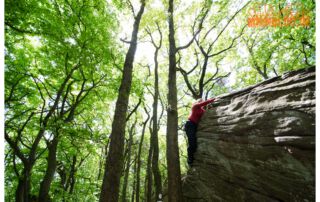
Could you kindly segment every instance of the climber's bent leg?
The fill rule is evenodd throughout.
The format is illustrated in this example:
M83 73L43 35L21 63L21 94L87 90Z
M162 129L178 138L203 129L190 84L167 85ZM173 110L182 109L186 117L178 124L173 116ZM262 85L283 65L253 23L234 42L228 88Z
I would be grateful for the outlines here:
M193 157L197 147L196 134L197 128L197 124L193 123L193 122L188 120L185 125L185 129L188 139L188 150L187 148L188 154L188 163L189 165L192 164L194 157Z

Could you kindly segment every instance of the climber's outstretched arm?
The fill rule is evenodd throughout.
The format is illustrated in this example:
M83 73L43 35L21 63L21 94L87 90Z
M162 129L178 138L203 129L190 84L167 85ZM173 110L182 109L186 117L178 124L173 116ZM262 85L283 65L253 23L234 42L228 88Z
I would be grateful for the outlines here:
M207 105L208 104L212 103L215 99L216 98L212 98L210 99L209 99L205 101L198 103L195 105L202 107Z

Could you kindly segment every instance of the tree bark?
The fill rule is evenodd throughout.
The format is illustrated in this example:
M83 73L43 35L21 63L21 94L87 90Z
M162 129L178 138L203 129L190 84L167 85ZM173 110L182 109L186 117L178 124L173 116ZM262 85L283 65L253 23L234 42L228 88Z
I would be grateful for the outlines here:
M62 187L64 191L68 190L66 188L67 177L66 170L64 166L61 162L58 162L57 173L59 174L61 181L60 179L60 183L61 189Z
M99 168L98 173L97 180L100 180L102 176L102 171L104 164L104 157L107 156L108 148L110 140L109 139L107 143L104 147L104 148L101 149L101 159L99 161Z
M77 156L75 155L73 155L73 160L70 171L70 175L68 179L68 183L67 183L69 187L69 194L72 194L74 189L75 181L75 175L77 170L76 166L77 160Z
M18 186L17 187L15 196L16 202L29 202L29 198L30 184L30 178L32 165L28 164L29 165L24 165L23 174L19 180L18 182Z
M176 48L174 34L173 8L173 0L169 0L169 7L168 11L169 15L168 19L169 29L169 65L168 88L168 98L167 121L167 153L168 175L168 202L178 202L182 201L181 177L180 168L179 154L178 143L178 122L177 99L176 74Z
M117 99L114 117L112 125L112 129L110 139L110 146L107 158L106 157L105 171L102 185L101 190L100 198L100 202L117 202L119 197L119 191L121 174L120 170L122 169L123 165L123 159L124 141L126 121L126 115L128 107L129 97L131 86L132 81L132 77L133 63L137 45L137 37L139 29L140 21L144 11L145 5L145 0L142 0L139 12L135 18L131 40L130 44L129 49L126 55L123 71L123 75L119 91L118 99Z
M51 183L53 179L57 164L56 154L57 150L58 141L58 137L56 136L48 146L48 150L47 167L45 175L40 185L39 197L39 201L48 202L50 202L50 198L49 194Z
M156 49L154 58L155 66L154 72L155 76L154 87L154 93L153 114L153 118L152 116L153 121L152 140L153 149L152 162L152 169L154 177L155 187L155 193L156 201L161 201L162 199L162 190L161 175L159 169L158 163L159 159L159 153L158 132L158 100L159 96L158 75L158 62L157 57L158 59L158 53L159 49Z
M136 178L135 183L136 181L136 189L135 194L136 198L136 202L139 202L140 200L140 177L141 159L141 152L144 139L145 132L146 126L148 122L150 117L148 113L147 112L148 117L147 118L143 123L143 127L141 136L138 149L137 159ZM146 110L145 110L146 112L148 111Z
M159 157L159 153L158 132L158 101L159 97L158 74L158 53L162 45L162 33L160 27L158 23L156 23L157 27L157 31L159 32L160 38L158 44L155 41L150 31L148 29L147 31L151 39L152 43L155 48L154 59L154 66L155 64L154 73L154 77L155 77L154 81L153 108L152 123L153 123L151 135L151 142L153 150L152 155L152 171L154 176L155 186L155 197L156 201L162 201L162 190L161 175L159 169L158 163Z
M133 141L134 129L136 122L132 125L132 126L129 132L128 150L128 155L126 165L124 178L123 182L121 198L122 198L121 202L126 202L126 198L127 188L129 174L131 159L131 150Z
M151 202L152 194L152 174L151 170L152 156L153 150L152 143L152 139L150 136L149 151L147 165L146 173L145 188L145 197L147 202ZM152 129L150 126L149 131L150 129L150 134L152 134Z
M136 179L135 176L136 178L137 163L138 158L137 160L137 154L136 154L134 162L134 169L133 176L134 174L133 179L134 179L133 182L132 187L133 187L131 195L131 202L134 202L136 191L135 189L136 185Z

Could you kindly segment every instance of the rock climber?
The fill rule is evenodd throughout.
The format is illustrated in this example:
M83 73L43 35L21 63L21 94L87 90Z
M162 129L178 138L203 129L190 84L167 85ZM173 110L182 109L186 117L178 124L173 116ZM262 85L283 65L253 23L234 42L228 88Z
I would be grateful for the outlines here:
M188 120L185 125L184 129L186 133L188 140L188 147L187 149L188 157L187 161L190 167L192 165L194 158L194 154L197 148L196 134L197 130L197 126L201 118L205 111L204 107L212 102L216 99L212 98L205 101L204 102L201 98L195 103L192 106L191 114L189 115Z

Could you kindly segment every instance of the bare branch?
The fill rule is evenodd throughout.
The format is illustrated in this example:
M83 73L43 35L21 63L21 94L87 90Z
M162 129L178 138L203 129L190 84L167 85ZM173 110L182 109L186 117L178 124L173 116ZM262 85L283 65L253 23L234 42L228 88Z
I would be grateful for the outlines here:
M233 48L234 42L239 38L240 38L243 33L244 29L248 26L246 24L242 29L239 35L234 38L233 38L231 43L228 47L217 52L207 56L209 57L213 57L218 55L232 48Z
M203 86L207 85L207 83L208 83L216 77L219 71L219 63L222 59L223 60L224 57L220 58L218 61L217 60L215 65L216 67L216 72L206 81L205 81L203 85L205 85Z
M188 48L193 42L202 29L203 27L203 23L210 9L211 8L202 8L201 12L200 13L196 18L192 27L193 33L193 35L189 42L187 44L176 48L176 52L180 51L180 50ZM198 25L197 31L195 31L195 28L197 20L201 15L202 15L202 16L199 21L200 21ZM202 10L206 9L205 10L205 11Z
M144 104L143 106L145 113L146 111L147 117L146 119L143 123L143 125L146 125L150 118L150 111L151 111L149 107L148 109L148 106Z
M163 116L165 107L160 95L159 93L159 98L161 106L161 111L158 121L157 126L158 132L160 130L160 126L161 120Z
M131 39L130 41L120 38L121 41L128 44L131 44Z
M158 22L156 22L157 29L159 33L160 37L159 41L159 45L158 48L160 49L162 45L162 38L163 38L161 30Z
M133 14L134 18L136 18L136 14L135 13L134 8L130 0L128 0L126 1L128 5L131 10L132 14Z
M158 47L157 46L155 42L149 27L146 27L145 30L149 36L151 40L151 44L152 43L154 47Z
M126 121L128 121L133 114L133 113L137 111L138 108L142 101L142 98L140 97L138 102L133 109L126 118Z
M11 139L6 131L5 132L5 139L13 150L14 154L16 154L23 163L25 164L27 163L27 159L23 154L18 146L16 142L15 142Z
M211 91L216 83L217 82L220 80L227 77L232 73L230 72L225 75L217 77L211 80L212 81L211 86L205 91L207 91L205 97L207 100L210 91ZM215 80L216 82L214 82Z
M64 116L63 115L65 111L64 108L66 103L67 97L71 89L72 84L76 81L73 81L75 80L71 81L68 85L64 96L62 102L62 104L60 112L60 116Z
M14 25L10 22L9 21L5 21L5 25L10 28L16 32L20 33L21 34L26 34L36 36L44 35L49 36L53 36L53 34L49 32L39 31L32 31L27 29L23 29L18 27Z
M111 54L111 58L113 62L113 65L120 71L122 71L122 69L120 65L118 64L117 63L117 58L112 52Z
M278 76L278 74L275 68L274 67L272 68L275 75Z
M17 134L18 134L17 139L18 140L22 143L21 144L30 149L31 149L30 147L25 144L24 143L21 138L22 137L22 133L28 123L34 115L36 113L32 112L28 117L26 121L24 123L21 128L18 129Z
M182 68L181 69L181 64L179 63L176 64L178 65L177 70L181 72L181 73L188 88L192 94L193 97L197 97L198 96L197 89L193 87L192 86L189 80L187 72Z
M154 39L149 27L148 26L145 30L149 36L151 40L151 42L156 49L159 50L161 48L162 44L162 33L158 22L156 22L157 30L159 34L160 40L159 38L159 42L158 46Z
M228 21L227 23L222 29L219 33L216 38L213 42L214 43L217 41L226 29L234 18L236 17L239 12L247 6L250 2L249 0L244 6L237 11L235 13Z
M81 158L79 163L77 167L77 169L80 168L84 161L84 160L88 158L90 154L90 151L85 157Z
M14 91L17 86L19 83L24 77L20 77L22 78L19 78L15 81L11 87L10 92L8 98L5 99L6 104L10 103L13 99L13 97Z
M17 177L20 177L20 175L17 169L16 164L16 156L13 152L13 166L15 173Z
M199 59L197 51L195 50L196 59L196 63L193 67L192 69L185 73L190 74L191 73L198 67L199 63Z
M150 93L154 98L154 94L149 87L150 86L146 86L146 88L149 94Z
M48 146L47 146L35 157L34 161L35 161L41 157L44 152L48 149Z

